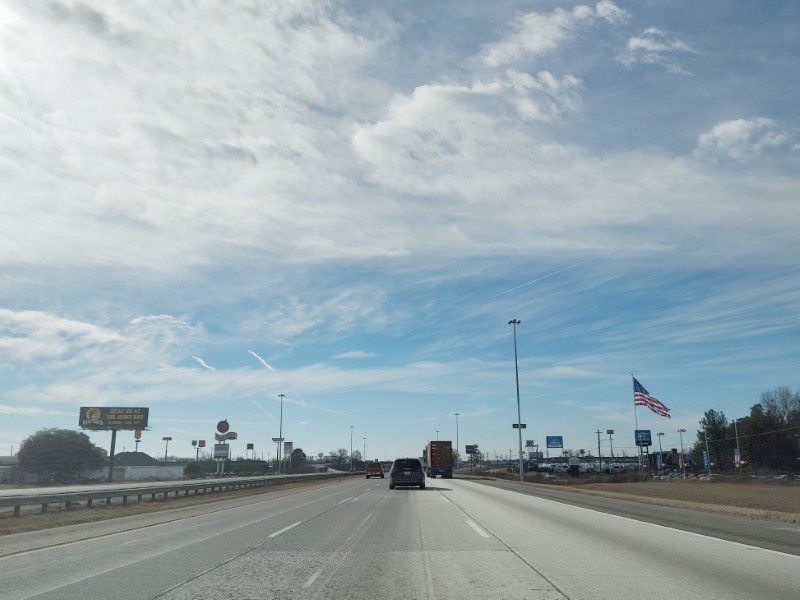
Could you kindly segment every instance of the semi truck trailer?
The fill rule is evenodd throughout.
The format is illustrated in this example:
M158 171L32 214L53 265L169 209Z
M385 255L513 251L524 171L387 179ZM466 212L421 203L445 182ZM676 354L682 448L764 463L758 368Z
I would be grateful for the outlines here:
M452 452L452 441L429 441L426 447L425 456L425 470L428 477L435 478L437 475L443 478L452 478L453 473Z

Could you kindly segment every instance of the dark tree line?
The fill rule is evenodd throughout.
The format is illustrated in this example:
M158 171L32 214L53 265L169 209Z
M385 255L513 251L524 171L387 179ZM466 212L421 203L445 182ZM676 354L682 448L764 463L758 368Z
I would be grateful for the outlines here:
M760 402L751 407L749 415L738 419L736 425L722 411L708 410L701 419L696 441L692 449L692 455L696 464L702 465L702 452L705 448L705 434L707 434L710 460L717 468L732 468L736 443L736 429L738 428L739 446L742 458L748 465L755 469L793 470L800 468L800 392L795 392L784 386L762 393Z

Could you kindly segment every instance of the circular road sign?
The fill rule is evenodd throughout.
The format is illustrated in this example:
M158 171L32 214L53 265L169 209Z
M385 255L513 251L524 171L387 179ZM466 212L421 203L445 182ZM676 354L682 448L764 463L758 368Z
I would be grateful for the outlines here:
M217 431L221 433L225 433L228 432L230 426L227 420L222 420L217 423Z

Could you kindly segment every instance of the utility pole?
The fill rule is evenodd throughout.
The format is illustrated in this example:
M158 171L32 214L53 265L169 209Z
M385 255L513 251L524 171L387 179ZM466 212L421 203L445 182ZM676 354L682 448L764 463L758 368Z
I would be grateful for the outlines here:
M456 412L455 414L456 420L456 468L458 468L459 458L460 458L459 443L459 420L458 418L460 413Z
M736 443L734 460L735 464L735 468L738 470L741 465L741 454L739 445L738 430L738 418L734 418L735 435L735 439Z
M350 470L352 473L353 469L353 453L352 449L353 437L353 425L351 425L350 428Z
M524 480L523 473L523 461L522 438L522 432L519 385L518 362L516 335L516 326L522 322L515 318L507 322L513 326L514 352L515 364L516 391L518 419L517 423L519 450L519 474L520 482Z
M664 470L663 469L663 456L662 441L661 439L664 434L663 432L659 432L657 433L659 444L659 456L660 456L658 464L660 465L659 470L660 471Z
M686 429L678 429L679 434L680 438L681 452L681 460L683 475L684 479L686 476L686 462L683 443L682 434L686 432Z
M602 466L601 451L600 438L601 432L598 428L595 433L597 434L597 438L598 458L598 469L599 469L598 473L602 473Z

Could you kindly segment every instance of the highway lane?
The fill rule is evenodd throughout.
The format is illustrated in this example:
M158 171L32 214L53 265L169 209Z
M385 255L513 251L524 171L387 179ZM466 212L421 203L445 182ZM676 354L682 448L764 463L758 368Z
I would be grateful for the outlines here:
M353 479L302 490L279 498L273 494L229 509L89 539L0 558L0 598L94 599L287 598L426 598L629 599L653 598L796 599L800 580L800 557L728 542L461 480L428 480L428 489L388 489L388 480Z

